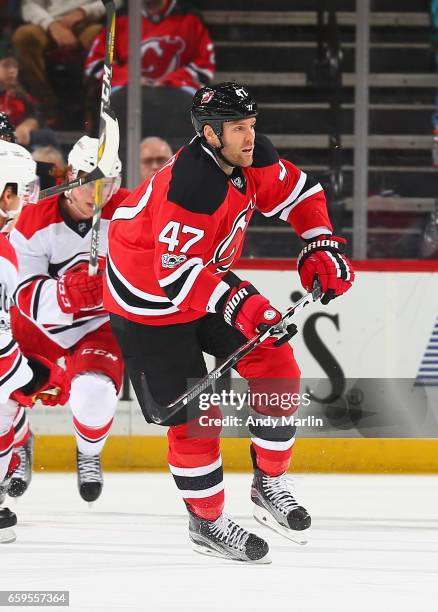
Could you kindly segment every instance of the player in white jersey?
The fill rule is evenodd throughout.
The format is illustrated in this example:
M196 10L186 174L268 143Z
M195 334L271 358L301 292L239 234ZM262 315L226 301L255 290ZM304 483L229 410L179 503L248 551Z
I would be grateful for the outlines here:
M94 199L94 182L64 193L46 198L35 205L25 207L19 221L11 234L11 241L18 255L20 274L12 320L14 335L23 342L23 352L32 351L35 345L44 347L44 354L55 360L65 356L66 368L72 379L70 403L77 448L78 487L81 497L88 502L95 501L100 495L103 484L100 455L112 425L123 374L123 363L120 350L111 332L108 314L102 307L102 275L89 276L87 271L91 244L91 229ZM101 269L105 264L108 225L115 209L130 192L120 187L121 162L117 159L110 176L104 180L103 197L105 204L102 212L99 247L99 261ZM68 157L68 179L83 176L93 170L97 162L98 140L83 136L73 147ZM22 469L10 490L11 496L18 496L25 491L30 481L31 471L32 440L27 431L17 432L21 445L17 449L26 467Z
M62 368L38 354L37 348L25 358L11 332L10 311L11 298L18 282L16 254L6 236L17 219L23 204L38 197L38 186L35 173L36 165L27 151L23 147L0 139L0 339L0 505L3 504L12 474L19 463L18 457L13 453L14 437L13 421L19 404L30 407L39 399L47 405L63 404L68 400L69 380ZM16 536L11 528L17 521L15 514L5 507L0 507L0 542L12 542Z

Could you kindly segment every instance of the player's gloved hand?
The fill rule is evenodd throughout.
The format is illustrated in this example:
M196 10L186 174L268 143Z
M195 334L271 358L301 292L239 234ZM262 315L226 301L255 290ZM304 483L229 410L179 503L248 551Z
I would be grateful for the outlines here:
M27 357L29 365L33 372L33 378L24 386L16 390L11 394L11 398L23 406L32 407L37 400L48 406L63 405L68 401L70 393L70 386L71 382L70 378L64 369L40 355L32 355Z
M271 305L269 301L257 291L253 285L246 281L242 281L237 287L233 287L227 296L223 309L223 315L226 322L237 329L249 339L250 339L260 332L265 330L272 325L280 322L281 318L281 313ZM296 332L296 327L292 325L282 333L280 340L277 335L269 337L260 345L266 348L271 348L274 346L278 346L289 340Z
M101 306L103 299L102 275L88 276L88 264L82 263L63 274L57 281L57 301L62 311L66 313L75 313L87 309L91 309Z
M325 305L331 300L347 291L351 286L355 276L351 263L343 253L346 240L337 236L321 235L308 241L298 256L297 265L302 285L308 291L312 291L315 277L318 277L322 292L321 303Z

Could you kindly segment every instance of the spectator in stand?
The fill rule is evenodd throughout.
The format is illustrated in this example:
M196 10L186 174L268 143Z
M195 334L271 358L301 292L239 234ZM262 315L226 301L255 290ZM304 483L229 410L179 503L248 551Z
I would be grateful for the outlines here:
M50 144L57 147L56 137L52 130L45 128L40 128L36 107L32 98L25 90L19 81L19 65L13 49L9 44L4 43L0 45L0 111L7 115L11 123L15 125L15 135L17 143L31 150L39 146Z
M33 152L32 155L33 160L37 162L37 168L36 172L40 179L40 186L41 190L46 189L53 186L57 183L67 180L66 175L66 163L62 153L59 149L49 145L36 148Z
M167 140L177 138L185 140L192 137L192 127L190 123L189 112L192 96L201 87L210 83L215 71L215 62L213 46L210 36L198 13L184 2L176 0L143 0L141 53L142 61L142 137L158 133ZM126 94L128 78L128 15L120 15L116 21L116 30L113 73L113 91L111 103L121 125L121 144L120 155L123 163L125 155L125 145L124 138L127 112L126 107ZM94 77L100 81L103 69L106 30L102 30L93 44L87 59L85 70L88 79Z
M19 27L12 36L12 41L19 53L25 79L34 98L43 105L48 123L54 126L57 120L57 98L49 81L45 61L45 52L57 49L78 51L83 50L88 51L94 39L102 26L100 22L105 13L104 4L99 0L22 0L22 17L26 24ZM124 0L115 0L116 7L120 8ZM82 61L78 52L78 62Z
M36 110L33 102L31 98L24 90L18 80L19 65L13 50L7 43L3 43L0 47L0 110L7 115L12 124L16 126L15 130L17 143L26 147L30 144L31 136L31 132L38 128L38 122L36 118Z
M32 156L33 160L37 162L45 162L54 165L57 170L61 173L63 173L65 169L66 163L61 151L54 147L49 145L49 146L38 147L33 151Z
M172 155L172 150L169 144L161 138L152 136L144 139L140 144L140 178L142 182L147 179L164 165Z
M20 23L21 22L20 13L20 0L6 0L0 1L0 39L9 40L13 32Z

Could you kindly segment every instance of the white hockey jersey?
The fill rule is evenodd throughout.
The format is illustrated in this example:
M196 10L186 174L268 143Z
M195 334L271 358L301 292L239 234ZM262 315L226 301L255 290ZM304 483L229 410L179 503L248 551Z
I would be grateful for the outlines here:
M17 254L19 270L19 283L14 296L15 304L23 315L34 322L43 333L62 348L70 348L89 333L97 329L109 320L108 313L101 307L72 314L63 313L57 301L57 280L61 275L81 262L88 262L91 243L91 219L77 222L70 219L59 206L59 195L46 198L37 204L24 207L17 223L10 235L10 240ZM99 250L99 258L105 258L107 250L107 236L109 224L114 211L130 192L125 189L120 189L103 208L100 231Z
M13 293L18 283L17 260L13 248L4 234L0 234L0 403L5 403L9 398L12 392L28 383L32 379L33 373L26 359L22 354L17 343L12 336L9 310Z

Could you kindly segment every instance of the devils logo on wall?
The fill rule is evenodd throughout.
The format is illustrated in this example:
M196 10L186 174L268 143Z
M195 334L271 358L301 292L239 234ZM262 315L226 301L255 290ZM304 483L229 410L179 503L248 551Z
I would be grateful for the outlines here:
M166 35L166 36L148 39L141 44L142 66L142 76L154 80L160 79L180 66L180 57L185 48L185 44L182 38L175 36Z
M207 265L212 265L217 267L214 273L221 273L226 272L230 268L234 261L244 238L246 229L252 216L255 205L255 196L250 201L245 209L240 212L234 221L231 231L224 240L220 243L216 249L212 259Z

